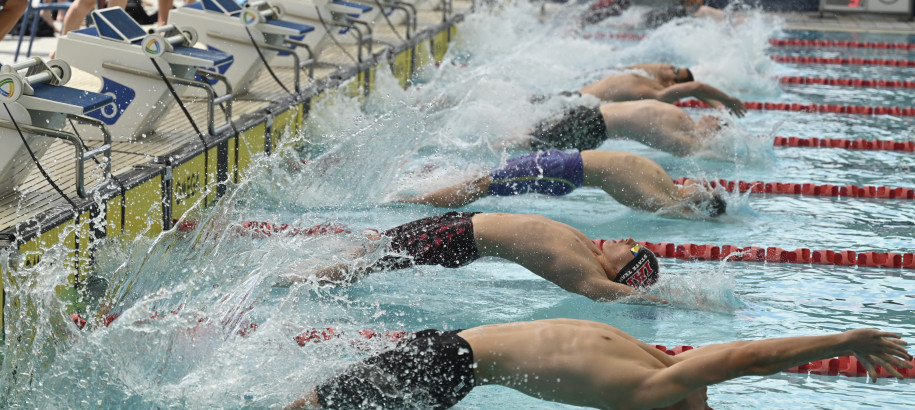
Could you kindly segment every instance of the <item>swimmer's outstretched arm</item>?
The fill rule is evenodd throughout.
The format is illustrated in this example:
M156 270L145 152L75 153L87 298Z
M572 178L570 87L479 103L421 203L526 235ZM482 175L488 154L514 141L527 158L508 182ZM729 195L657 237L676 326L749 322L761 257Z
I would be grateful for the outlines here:
M316 392L311 391L304 397L296 400L291 404L283 408L286 410L313 409L320 409L321 407L318 401Z
M395 202L399 202L419 204L424 204L438 207L451 208L457 208L488 196L490 181L490 177L487 175L476 179L456 185L448 187L429 193L413 197L397 199Z
M857 329L838 334L819 336L778 338L755 341L743 341L703 347L676 356L677 364L661 370L643 380L633 394L632 401L646 407L662 407L676 403L701 388L739 377L769 375L808 362L847 355L855 355L872 377L876 377L875 364L882 366L899 379L904 377L892 367L912 368L911 364L904 362L913 358L905 349L906 342L897 334L870 329Z
M695 81L672 85L657 94L657 99L664 102L673 103L681 99L688 97L694 97L704 102L714 108L726 107L734 116L742 117L746 114L747 108L740 99L735 98L708 84Z

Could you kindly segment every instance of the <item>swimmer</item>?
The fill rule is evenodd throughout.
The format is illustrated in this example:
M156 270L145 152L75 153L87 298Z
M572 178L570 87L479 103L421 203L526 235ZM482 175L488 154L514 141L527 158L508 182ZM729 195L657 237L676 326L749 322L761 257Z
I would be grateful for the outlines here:
M904 378L894 367L912 369L912 356L905 350L906 343L896 334L870 329L859 329L823 336L789 337L709 345L671 356L610 325L583 320L551 319L537 321L487 325L465 330L439 331L430 329L411 336L393 348L363 360L323 383L287 408L448 408L459 402L477 385L502 385L539 399L584 407L641 409L658 408L707 408L707 386L744 376L766 376L801 364L843 355L855 355L872 377L876 377L875 365L880 365L898 378Z
M717 21L722 21L725 17L724 12L718 9L704 5L704 0L681 0L678 4L663 8L651 10L643 16L641 22L642 28L649 29L654 29L676 19L687 17L708 18Z
M599 187L623 205L652 212L664 209L715 217L725 212L726 204L719 196L696 184L680 187L674 185L670 176L654 161L639 155L623 152L589 150L578 152L566 152L555 150L549 150L527 154L509 159L505 166L494 169L485 175L466 182L427 194L398 200L402 202L424 204L441 207L459 207L488 196L506 196L533 193L556 196L565 195L582 186Z
M401 269L417 265L439 265L451 268L461 267L485 256L499 257L521 265L534 273L568 291L580 294L594 300L611 300L631 296L658 302L664 302L641 292L659 279L659 267L657 259L651 251L638 245L632 238L617 240L590 239L574 227L537 215L493 213L449 212L443 215L420 219L370 236L369 240L378 241L384 238L389 242L387 255L368 267L355 267L349 264L339 264L318 270L315 275L320 282L338 283L356 280L374 271ZM284 283L308 281L308 277L284 277Z
M630 69L639 69L645 71L650 77L631 72L611 75L579 89L578 93L582 95L592 95L605 102L618 102L650 99L673 103L683 98L692 97L700 100L713 108L725 108L737 117L743 117L748 110L742 101L727 94L708 84L696 81L688 68L662 64L654 63L631 66Z
M634 140L653 148L679 156L685 156L700 150L708 139L721 130L722 120L716 116L704 115L697 121L693 121L683 109L670 104L655 100L641 100L604 104L597 107L581 106L570 109L537 124L521 144L535 150L558 149L592 150L598 147L608 138L622 138Z

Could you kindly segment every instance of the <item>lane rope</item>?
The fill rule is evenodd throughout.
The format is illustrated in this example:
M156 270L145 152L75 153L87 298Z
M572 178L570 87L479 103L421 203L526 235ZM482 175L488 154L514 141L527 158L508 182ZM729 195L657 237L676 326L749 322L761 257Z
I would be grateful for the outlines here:
M870 251L860 252L849 250L812 250L808 248L800 248L793 250L786 250L779 247L768 247L725 245L693 244L689 243L677 244L666 242L656 243L640 241L638 243L652 251L659 257L686 260L721 261L732 262L757 262L803 264L833 265L838 266L855 266L875 268L894 268L915 269L915 253L874 252Z
M819 78L809 77L788 76L777 79L781 84L792 84L803 85L807 84L839 86L848 87L875 87L898 88L915 88L915 81L905 80L884 80L862 79L840 78Z
M814 113L832 113L839 114L872 115L915 116L915 107L907 107L903 108L897 107L867 106L816 104L782 103L763 102L743 102L748 110L763 110L792 111ZM685 108L711 108L710 106L701 101L693 99L676 101L674 105Z
M854 140L846 139L820 138L815 137L803 138L795 136L788 137L776 136L773 142L773 146L792 147L838 148L857 150L874 150L897 151L904 151L911 152L915 151L915 141L903 141L905 142L886 140L870 140L858 139Z
M738 192L742 193L749 192L753 194L781 194L811 196L845 197L860 198L896 199L910 200L915 199L915 189L902 187L866 186L846 185L842 186L827 184L799 183L782 183L778 182L718 180L705 181L686 177L681 177L673 180L676 185L683 185L690 182L706 184L713 188L720 186L729 192Z
M826 64L849 65L884 66L901 67L915 67L915 61L891 59L873 58L861 58L853 57L849 58L841 57L827 57L797 56L773 55L769 57L776 62L784 63L805 64Z
M840 375L851 377L867 377L866 370L854 356L842 356L837 358L819 360L784 370L787 373L802 373L833 376ZM303 347L311 343L320 343L344 336L345 331L334 328L313 328L307 330L295 337L296 343ZM383 338L391 342L397 342L413 334L402 331L377 332L366 329L358 331L359 336L365 339ZM695 348L691 346L679 346L669 349L665 345L651 344L650 345L670 355L675 355ZM882 378L895 377L879 365L876 367L877 377ZM905 378L915 378L915 370L903 368L896 368ZM361 340L351 340L351 344L358 346Z
M915 50L915 44L911 43L868 42L832 40L817 40L795 39L769 39L769 44L773 46L804 47L822 47L845 48L863 48L886 49Z

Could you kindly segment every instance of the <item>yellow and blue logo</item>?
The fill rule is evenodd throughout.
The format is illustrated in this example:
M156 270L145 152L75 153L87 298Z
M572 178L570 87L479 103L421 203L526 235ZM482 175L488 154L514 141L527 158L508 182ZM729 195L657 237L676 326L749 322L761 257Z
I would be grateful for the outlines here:
M161 46L159 43L158 39L154 38L153 38L149 40L145 46L145 50L147 53L156 55L160 54L161 50Z
M242 14L242 20L245 25L250 25L256 23L257 19L257 16L253 11L247 10Z
M15 83L12 79L8 78L3 78L5 79L0 80L0 96L5 98L9 98L16 93L16 87Z

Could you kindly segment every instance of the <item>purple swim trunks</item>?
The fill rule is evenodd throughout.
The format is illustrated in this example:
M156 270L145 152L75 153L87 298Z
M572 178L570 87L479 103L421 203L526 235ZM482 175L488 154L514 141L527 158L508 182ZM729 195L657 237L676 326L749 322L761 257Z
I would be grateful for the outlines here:
M496 196L507 196L534 193L555 196L567 195L577 188L583 186L583 165L580 151L566 152L555 150L549 150L527 154L509 159L504 167L494 169L490 174L491 182L489 188L489 195Z

